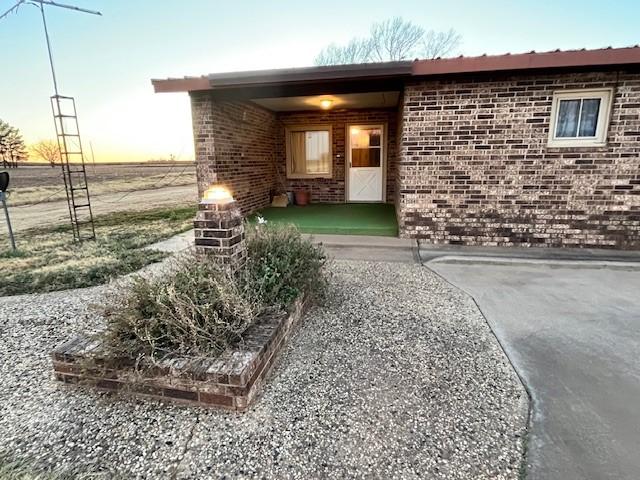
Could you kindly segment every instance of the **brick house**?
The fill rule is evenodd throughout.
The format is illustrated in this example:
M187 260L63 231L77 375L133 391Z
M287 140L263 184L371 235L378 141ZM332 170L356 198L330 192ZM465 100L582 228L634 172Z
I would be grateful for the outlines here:
M307 189L313 202L387 202L395 205L400 235L435 243L475 245L568 246L640 249L640 47L505 55L231 73L153 81L156 92L188 92L191 99L199 192L215 181L228 186L247 215L269 205L273 192Z

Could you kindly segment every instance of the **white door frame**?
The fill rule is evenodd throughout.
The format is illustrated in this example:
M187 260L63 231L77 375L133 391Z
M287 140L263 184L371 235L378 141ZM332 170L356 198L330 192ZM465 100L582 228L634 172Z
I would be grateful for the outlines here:
M351 203L349 199L349 187L350 170L352 151L351 153L350 131L351 127L373 128L377 127L381 129L382 134L381 143L381 157L382 179L382 199L373 201L364 201L352 202L355 203L386 203L387 156L387 123L356 123L352 124L347 124L345 130L345 148L346 152L345 159L345 203Z

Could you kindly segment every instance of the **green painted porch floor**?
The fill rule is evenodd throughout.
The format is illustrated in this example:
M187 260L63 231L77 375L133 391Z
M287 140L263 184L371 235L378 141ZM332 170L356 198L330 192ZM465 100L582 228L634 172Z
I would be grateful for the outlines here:
M348 204L310 204L306 206L289 206L285 208L267 207L257 213L267 220L267 222L280 223L291 223L297 226L301 232L313 234L375 235L380 236L398 236L398 230L394 205L390 204L375 203L359 204L350 203ZM249 218L250 222L256 222L256 215Z

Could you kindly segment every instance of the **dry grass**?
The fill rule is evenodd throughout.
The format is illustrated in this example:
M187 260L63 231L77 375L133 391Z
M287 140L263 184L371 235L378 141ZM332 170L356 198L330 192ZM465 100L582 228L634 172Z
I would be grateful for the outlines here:
M97 240L78 244L73 243L68 225L24 231L18 238L18 249L15 253L8 248L8 237L0 234L0 270L4 273L0 277L0 296L51 291L91 286L101 284L116 276L132 272L150 263L161 261L167 254L142 248L150 244L190 229L195 211L194 207L173 208L136 212L115 213L96 218Z

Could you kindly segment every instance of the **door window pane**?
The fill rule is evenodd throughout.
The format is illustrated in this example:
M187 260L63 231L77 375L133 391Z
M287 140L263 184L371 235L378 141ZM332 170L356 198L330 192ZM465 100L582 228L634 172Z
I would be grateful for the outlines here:
M378 128L374 130L370 130L369 133L369 145L372 146L381 146L381 132Z
M576 137L577 132L580 109L581 100L561 100L560 102L556 128L556 137Z
M382 132L380 128L372 128L350 127L350 134L351 158L351 167L380 167L382 155Z
M600 99L583 99L582 105L580 123L578 134L579 137L592 137L596 135L597 123L600 105Z
M379 167L381 164L381 152L380 148L353 148L352 151L351 167Z
M381 147L381 129L368 129L364 128L352 127L350 131L351 139L351 148Z

